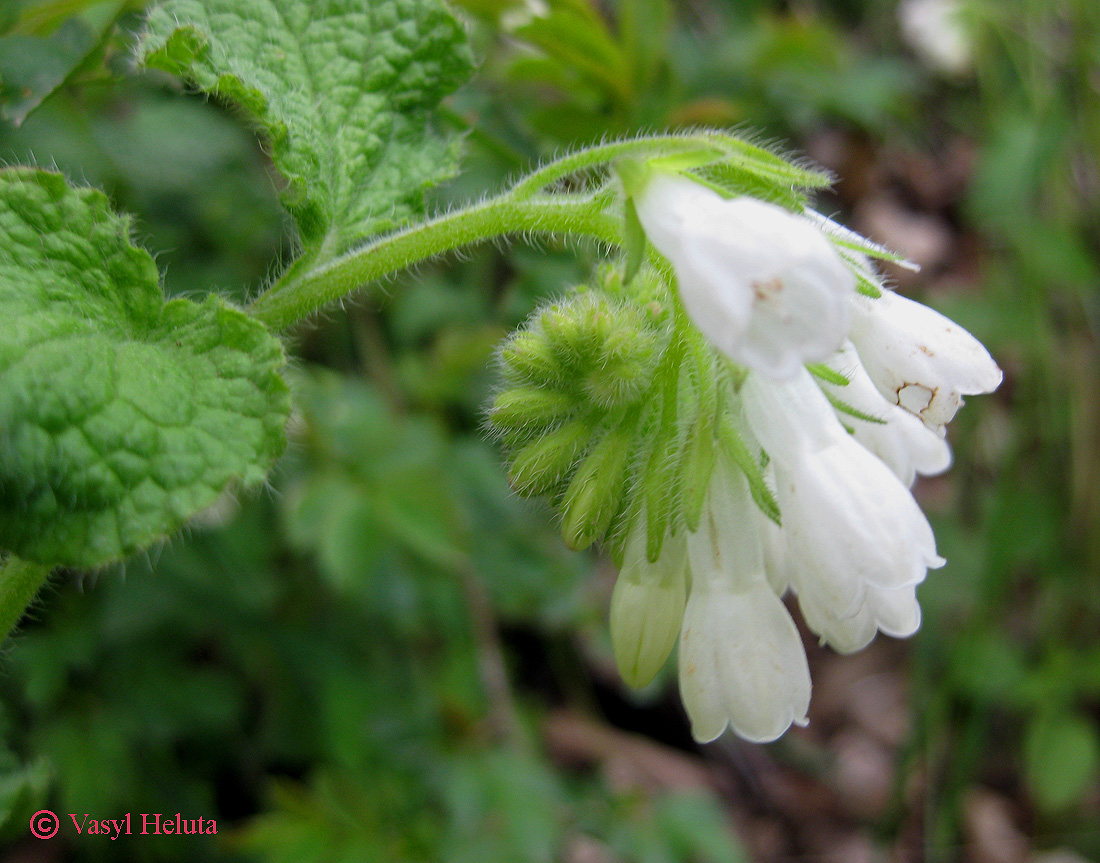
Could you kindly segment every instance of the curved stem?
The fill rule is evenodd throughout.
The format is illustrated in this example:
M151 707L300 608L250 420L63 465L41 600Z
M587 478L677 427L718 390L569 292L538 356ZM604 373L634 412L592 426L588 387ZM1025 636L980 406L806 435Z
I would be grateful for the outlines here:
M538 193L554 182L577 172L608 163L622 156L631 155L643 155L649 149L665 154L683 151L698 151L702 148L714 148L714 134L697 133L688 135L662 135L646 136L598 145L565 155L542 166L526 176L512 187L511 194L518 199L524 199Z
M605 202L597 196L547 196L517 200L510 192L465 209L450 213L372 241L312 270L292 273L287 281L277 283L253 302L249 311L265 325L276 330L285 328L357 289L430 258L461 247L496 237L520 233L565 234L590 237L602 242L618 245L622 242L619 220L605 212Z

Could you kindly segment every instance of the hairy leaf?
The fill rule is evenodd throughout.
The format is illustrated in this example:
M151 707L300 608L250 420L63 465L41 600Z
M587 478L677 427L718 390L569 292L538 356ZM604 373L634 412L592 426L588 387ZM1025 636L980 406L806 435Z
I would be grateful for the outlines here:
M471 67L463 30L439 0L168 0L152 10L140 49L145 64L186 77L205 92L238 104L254 118L268 137L273 160L288 182L282 201L295 218L307 253L314 261L334 256L368 235L396 226L422 210L424 190L453 175L457 166L457 145L432 129L432 113L440 100L466 79Z
M104 194L70 187L59 174L15 168L0 173L0 421L0 547L36 563L92 566L124 557L172 531L209 504L234 480L259 481L282 449L290 396L279 372L284 360L281 344L258 323L214 295L199 303L181 299L164 302L153 258L130 243L128 220L113 213Z

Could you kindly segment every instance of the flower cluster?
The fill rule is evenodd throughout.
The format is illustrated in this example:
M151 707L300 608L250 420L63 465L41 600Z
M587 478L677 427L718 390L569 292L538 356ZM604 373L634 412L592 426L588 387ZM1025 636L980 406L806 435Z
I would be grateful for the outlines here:
M679 638L680 688L697 740L712 740L728 726L750 741L774 740L793 723L804 723L811 686L803 647L781 595L791 590L810 630L841 653L861 649L880 631L893 636L910 636L921 623L915 590L930 568L942 566L931 528L909 490L917 474L939 474L951 463L944 427L962 404L962 396L993 391L1002 374L984 347L961 327L929 308L867 283L869 267L857 254L843 254L849 236L829 223L750 198L727 198L684 175L657 174L632 196L647 239L670 262L680 300L692 322L734 369L720 403L741 436L755 452L774 496L780 518L770 521L748 493L752 474L719 454L709 475L700 519L665 541L656 555L646 543L647 519L633 520L613 601L611 623L616 658L628 682L640 686L653 677Z

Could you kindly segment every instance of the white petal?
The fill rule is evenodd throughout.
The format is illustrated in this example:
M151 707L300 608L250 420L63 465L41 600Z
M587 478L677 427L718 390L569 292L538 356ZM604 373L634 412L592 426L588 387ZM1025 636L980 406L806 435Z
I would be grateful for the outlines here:
M853 613L842 616L836 614L836 609L811 592L799 595L799 604L808 627L833 649L841 653L852 653L865 647L874 637L877 631L896 637L909 637L920 627L921 613L913 585L892 590L868 588L863 601Z
M946 441L911 413L887 401L874 385L861 363L853 345L847 341L839 351L826 361L826 365L848 378L850 382L847 386L839 386L820 380L819 385L847 405L867 415L880 419L880 423L870 422L839 411L837 416L851 428L855 439L886 463L905 485L911 486L917 473L924 475L935 475L947 470L951 463L951 451Z
M853 298L853 317L850 337L869 376L886 399L919 416L930 427L937 430L951 420L963 402L962 396L992 392L1001 384L1003 374L982 344L958 324L926 306L885 290L877 300L859 296Z
M810 696L810 677L802 642L789 614L764 577L760 532L752 516L755 507L742 474L721 461L714 469L706 506L699 530L687 537L692 583L681 635L679 659L681 693L696 739L703 743L717 738L728 725L739 735L751 741L775 740L793 723L804 724Z

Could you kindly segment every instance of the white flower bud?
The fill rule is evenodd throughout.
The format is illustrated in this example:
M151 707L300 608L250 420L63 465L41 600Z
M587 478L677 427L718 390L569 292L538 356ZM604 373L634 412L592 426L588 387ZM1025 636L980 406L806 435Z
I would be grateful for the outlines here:
M1001 384L1003 374L982 344L961 326L928 307L887 290L879 298L853 297L853 317L850 337L869 376L886 399L920 417L929 428L943 435L943 425L950 421L963 403L962 396L992 392Z
M652 681L674 647L681 628L687 596L687 557L686 544L682 532L676 537L665 537L658 560L652 563L648 560L646 548L646 518L637 517L626 545L622 567L612 595L610 613L610 632L615 659L621 675L631 687L640 688Z
M885 400L868 375L850 341L846 343L824 364L848 378L848 386L838 386L823 380L818 384L837 399L864 414L882 420L876 423L837 411L838 418L850 428L856 440L886 463L906 486L912 485L918 473L929 477L948 470L952 459L950 447L944 439L911 413Z
M728 199L685 177L657 173L635 199L638 216L651 243L672 263L685 309L714 346L734 360L771 377L790 378L805 362L821 360L837 348L847 333L850 317L848 297L854 295L855 277L820 230L810 220L775 205L747 197Z
M760 538L752 511L755 507L742 475L721 464L714 471L706 510L698 531L687 538L693 585L685 613L679 653L680 689L696 741L713 741L729 726L738 735L755 743L778 739L792 723L805 725L811 686L803 644L790 615L765 578Z

